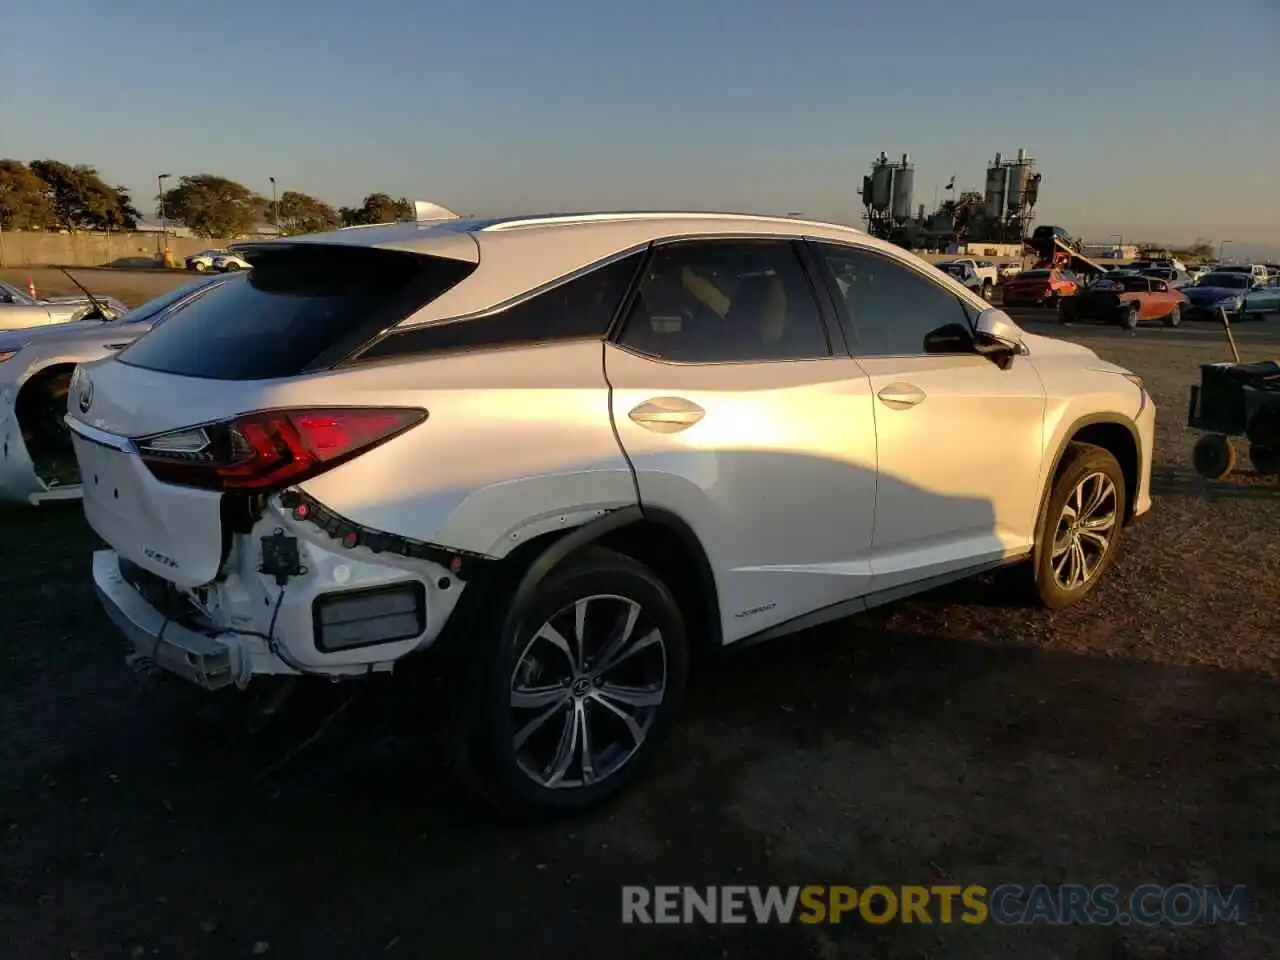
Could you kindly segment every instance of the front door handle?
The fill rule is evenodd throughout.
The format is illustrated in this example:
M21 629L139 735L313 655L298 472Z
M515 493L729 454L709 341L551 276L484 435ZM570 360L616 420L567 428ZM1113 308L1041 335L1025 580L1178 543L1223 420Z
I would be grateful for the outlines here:
M705 410L691 401L677 397L657 397L640 404L630 411L629 416L635 423L654 432L667 434L679 432L699 422L705 415Z
M903 382L896 382L887 385L878 391L877 396L885 405L893 409L907 409L923 402L926 398L924 391L912 384Z

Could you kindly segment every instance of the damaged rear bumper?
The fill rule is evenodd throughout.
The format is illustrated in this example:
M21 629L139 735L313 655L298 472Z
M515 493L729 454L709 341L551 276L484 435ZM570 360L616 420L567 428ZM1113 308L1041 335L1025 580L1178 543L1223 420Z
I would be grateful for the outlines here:
M116 551L102 550L93 554L93 578L97 594L107 614L133 646L132 662L152 663L209 691L215 691L232 685L243 686L250 678L242 637L233 633L210 636L165 616L125 579L120 567L120 559Z

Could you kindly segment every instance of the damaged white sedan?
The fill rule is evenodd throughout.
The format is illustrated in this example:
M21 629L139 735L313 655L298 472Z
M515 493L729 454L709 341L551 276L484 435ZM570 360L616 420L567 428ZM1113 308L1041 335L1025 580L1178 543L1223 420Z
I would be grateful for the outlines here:
M68 386L76 365L100 359L124 348L212 286L229 278L207 278L166 293L112 320L82 319L71 322L0 332L0 503L39 505L51 501L79 499L82 487L66 420Z

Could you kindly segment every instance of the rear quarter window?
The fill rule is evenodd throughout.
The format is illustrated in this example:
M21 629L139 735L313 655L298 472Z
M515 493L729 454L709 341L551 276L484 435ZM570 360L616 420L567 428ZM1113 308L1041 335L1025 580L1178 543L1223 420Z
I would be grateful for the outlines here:
M254 258L253 271L214 288L118 355L120 362L157 371L207 379L252 380L280 378L331 366L448 290L471 273L475 265L461 261L366 248L298 244L269 249Z

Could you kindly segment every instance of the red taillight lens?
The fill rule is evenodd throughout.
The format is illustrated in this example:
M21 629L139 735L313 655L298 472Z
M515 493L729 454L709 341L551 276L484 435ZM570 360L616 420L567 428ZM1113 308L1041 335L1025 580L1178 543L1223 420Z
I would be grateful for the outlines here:
M268 492L303 481L352 458L393 437L428 418L425 410L410 408L329 408L262 411L243 415L227 422L172 431L135 440L139 453L154 476L163 482L210 489Z

